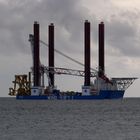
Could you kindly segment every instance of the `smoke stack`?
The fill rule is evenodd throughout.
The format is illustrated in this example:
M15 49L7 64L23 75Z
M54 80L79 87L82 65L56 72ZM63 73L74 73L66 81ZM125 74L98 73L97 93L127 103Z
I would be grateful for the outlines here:
M104 66L104 24L102 21L99 25L99 73L98 74L100 78L102 75L104 75L105 71Z
M34 22L34 30L33 28L34 34L34 42L33 55L34 55L33 58L33 63L34 77L34 86L40 86L40 72L39 67L40 69L40 64L39 59L40 61L39 56L39 51L40 53L39 48L39 39L40 41L39 36L39 23L38 22Z
M90 23L87 19L84 24L84 31L85 45L85 77L84 86L90 86Z
M49 63L49 67L54 67L54 27L53 23L51 23L48 28L49 28L48 34L49 48L49 52L48 50L49 56L48 54L49 59L48 57L49 62L47 63ZM49 86L55 87L54 86L54 73L53 73L49 73L49 79L50 77ZM54 70L54 68L49 68L51 72L52 71L53 72Z

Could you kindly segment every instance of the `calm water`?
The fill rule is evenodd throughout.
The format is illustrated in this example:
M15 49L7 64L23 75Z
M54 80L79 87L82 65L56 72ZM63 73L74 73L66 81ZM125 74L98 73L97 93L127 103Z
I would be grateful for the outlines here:
M35 101L24 100L20 101L12 98L0 98L0 140L140 140L140 98L129 98L121 100L104 100L96 101L98 100L88 101L63 101L65 100L57 101Z

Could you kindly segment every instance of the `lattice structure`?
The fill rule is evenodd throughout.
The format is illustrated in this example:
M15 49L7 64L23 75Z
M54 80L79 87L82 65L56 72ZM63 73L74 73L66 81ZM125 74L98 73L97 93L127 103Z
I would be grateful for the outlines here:
M133 84L133 82L138 78L132 77L134 78L112 78L112 80L110 81L114 82L112 83L116 85L118 90L126 90L129 86Z
M9 88L9 95L14 96L18 94L19 95L29 95L30 93L30 83L27 79L27 75L15 75L15 81L13 81L14 85L14 88Z
M59 68L55 67L53 68L45 67L44 65L44 71L46 72L58 74L72 75L75 76L80 76L84 77L85 73L85 72L81 70L77 70L64 68ZM97 75L97 73L95 72L91 72L90 77L96 77ZM51 72L50 70L51 68Z

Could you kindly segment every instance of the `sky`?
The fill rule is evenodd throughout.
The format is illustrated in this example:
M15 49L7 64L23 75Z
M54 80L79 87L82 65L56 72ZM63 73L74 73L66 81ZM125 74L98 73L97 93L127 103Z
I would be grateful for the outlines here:
M28 36L33 33L33 25L34 21L38 21L40 24L40 38L47 43L48 41L48 25L53 22L55 26L55 48L75 59L83 63L84 37L84 21L88 19L91 23L91 56L92 68L97 69L98 67L98 25L102 20L105 24L105 71L108 77L140 77L140 14L140 1L138 0L75 0L5 0L0 0L0 72L0 90L1 88L0 96L8 96L9 87L13 87L12 81L14 80L14 75L21 74L27 74L32 64L32 54L30 44L28 40ZM71 90L80 91L83 84L83 78L68 76L55 76L56 78L55 82L58 88L62 90ZM55 65L58 67L63 67L75 69L83 69L83 67L79 66L57 54L55 56ZM125 97L140 97L139 89L140 81L138 78L132 86L128 88L125 94ZM48 62L47 57L48 54L46 46L41 45L41 64L47 65Z

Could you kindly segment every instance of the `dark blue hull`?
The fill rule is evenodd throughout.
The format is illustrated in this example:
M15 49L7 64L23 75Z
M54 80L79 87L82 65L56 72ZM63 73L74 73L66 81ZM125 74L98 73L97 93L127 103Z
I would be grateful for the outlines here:
M89 100L100 99L98 100L105 99L116 99L123 98L124 94L124 91L120 91L116 90L112 91L114 90L101 90L98 95L89 95L85 96L87 95L82 96L84 95L80 96L77 95L71 96L66 95L68 96L47 96L43 95L39 96L18 96L17 94L16 99L22 99L29 100L27 99L32 100Z

